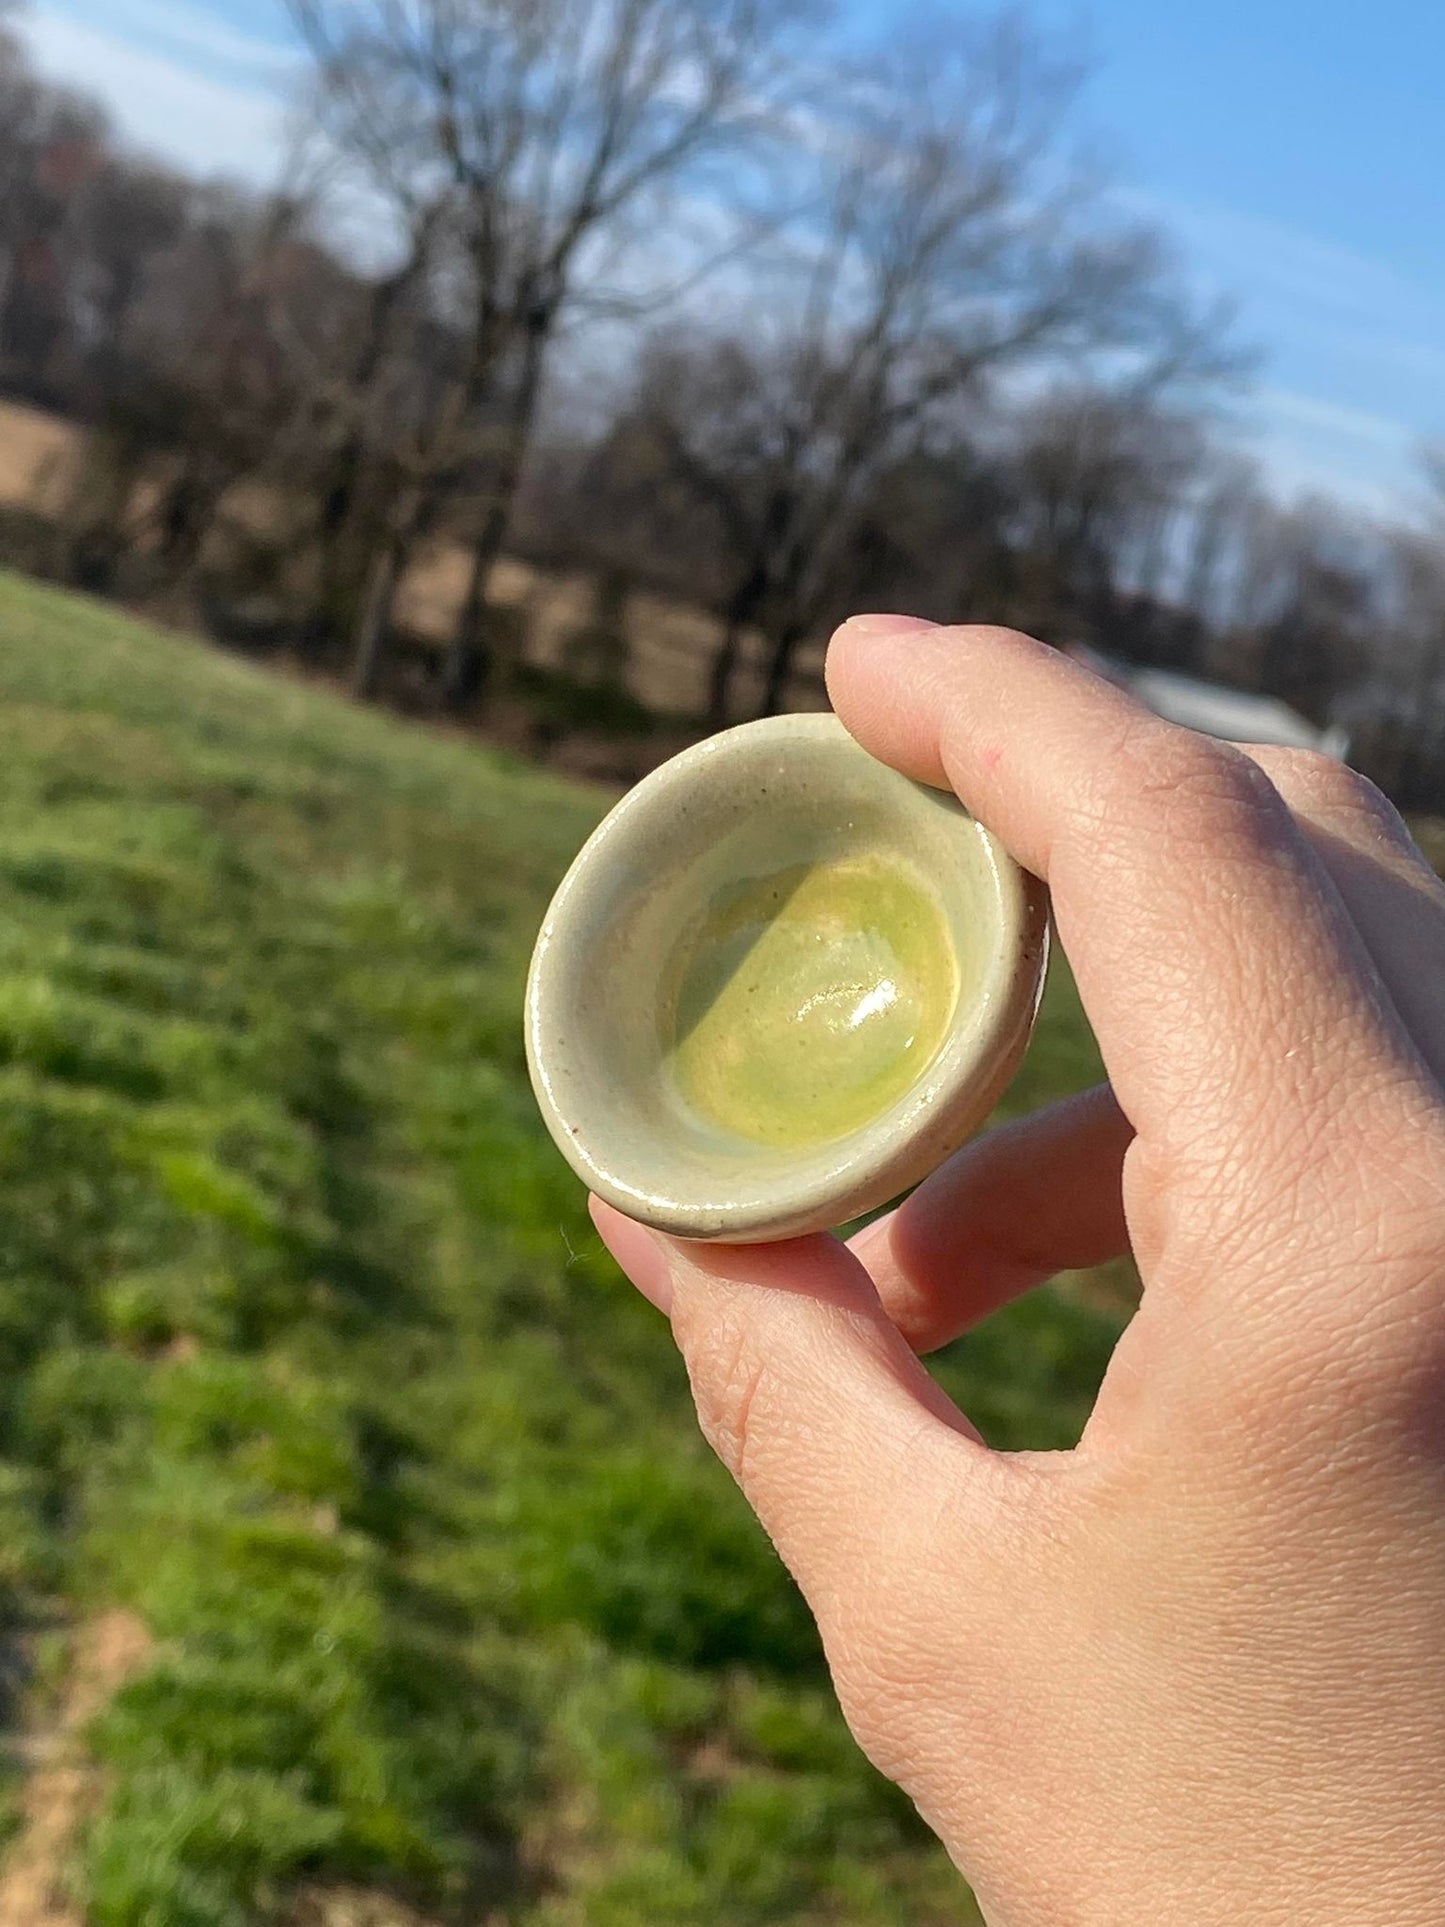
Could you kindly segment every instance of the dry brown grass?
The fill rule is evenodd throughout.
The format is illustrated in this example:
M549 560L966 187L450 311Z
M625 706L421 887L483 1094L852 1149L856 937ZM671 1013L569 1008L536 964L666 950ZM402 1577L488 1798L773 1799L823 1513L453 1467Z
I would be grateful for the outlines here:
M706 706L709 665L722 636L719 620L702 608L640 590L629 599L626 627L629 684L635 695L651 709L666 715L698 716ZM494 600L504 608L523 612L527 640L526 661L540 667L557 667L569 636L588 622L592 612L592 582L585 573L553 575L510 558L501 564L494 586ZM399 610L404 624L418 635L441 642L449 635L465 589L467 557L459 548L446 548L426 558L409 577ZM804 646L787 700L789 708L822 708L822 644ZM738 712L752 713L762 693L766 646L760 635L746 635L737 682Z
M13 506L33 501L45 494L78 448L78 432L74 425L48 413L18 404L0 402L0 504Z
M666 716L693 717L705 707L709 664L720 639L719 621L701 608L645 591L631 596L625 625L630 690L647 707ZM585 573L548 573L518 559L506 559L493 585L496 604L523 617L526 662L539 667L557 667L569 637L591 620L593 584ZM18 404L0 402L0 506L54 499L80 443L74 424ZM468 556L460 546L443 544L421 558L405 582L397 613L403 626L421 640L441 646L451 633L466 587ZM788 708L823 707L821 679L822 649L820 642L803 648L787 699ZM764 660L762 637L746 636L737 683L738 712L752 714L761 695ZM231 508L240 524L263 527L274 511L252 490L240 490Z
M381 1892L350 1886L313 1886L302 1890L287 1918L287 1927L435 1927L435 1923L398 1899Z

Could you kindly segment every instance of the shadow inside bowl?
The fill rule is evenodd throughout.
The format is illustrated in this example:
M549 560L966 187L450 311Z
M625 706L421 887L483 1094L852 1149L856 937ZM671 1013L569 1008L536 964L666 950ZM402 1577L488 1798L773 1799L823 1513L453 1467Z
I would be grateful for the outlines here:
M925 879L900 857L881 849L823 857L720 888L679 941L661 982L662 1075L671 1079L687 1107L730 1136L782 1151L818 1147L844 1138L897 1103L928 1069L948 1033L960 995L960 966L945 911Z

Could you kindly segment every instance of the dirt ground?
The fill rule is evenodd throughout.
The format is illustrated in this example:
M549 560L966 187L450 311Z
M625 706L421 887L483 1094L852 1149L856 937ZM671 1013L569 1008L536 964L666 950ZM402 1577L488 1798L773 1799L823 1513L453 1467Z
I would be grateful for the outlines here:
M0 1872L0 1922L5 1927L82 1927L82 1915L65 1889L64 1876L79 1827L94 1804L97 1774L84 1749L84 1730L120 1688L148 1660L153 1646L147 1628L133 1613L113 1609L82 1626L77 1632L69 1677L49 1718L23 1741L31 1769L23 1791L20 1828Z
M397 1899L382 1893L351 1887L312 1887L302 1891L287 1918L287 1927L435 1927L433 1923Z

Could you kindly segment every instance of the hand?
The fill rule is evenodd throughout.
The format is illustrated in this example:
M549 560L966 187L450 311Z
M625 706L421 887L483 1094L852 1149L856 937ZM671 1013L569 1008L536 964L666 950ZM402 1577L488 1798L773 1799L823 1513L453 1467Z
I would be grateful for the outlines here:
M839 632L828 659L834 708L865 748L920 780L952 788L1052 890L1057 922L1112 1083L981 1140L849 1248L822 1237L761 1249L670 1243L597 1206L600 1232L643 1291L671 1315L706 1434L737 1478L816 1613L846 1717L877 1765L907 1789L1002 1927L1415 1927L1445 1916L1445 896L1390 806L1364 782L1318 755L1230 748L1167 725L1082 668L1020 635L865 618ZM1146 1287L1075 1452L992 1454L915 1358L1059 1268L1103 1260L1128 1242Z

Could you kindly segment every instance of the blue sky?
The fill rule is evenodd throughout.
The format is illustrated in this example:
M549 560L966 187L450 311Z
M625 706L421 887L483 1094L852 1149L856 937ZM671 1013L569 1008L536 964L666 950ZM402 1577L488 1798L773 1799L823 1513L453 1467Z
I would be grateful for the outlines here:
M1284 492L1324 486L1372 507L1393 508L1415 494L1415 451L1425 437L1445 437L1445 8L1441 0L1098 0L1084 11L1062 0L1039 0L1035 15L1082 30L1096 62L1086 111L1133 204L1173 230L1201 283L1236 297L1243 331L1266 355L1243 428ZM265 179L283 145L277 96L290 64L280 0L32 0L25 28L45 68L102 93L131 137L193 165ZM853 0L859 18L885 18L889 0Z

